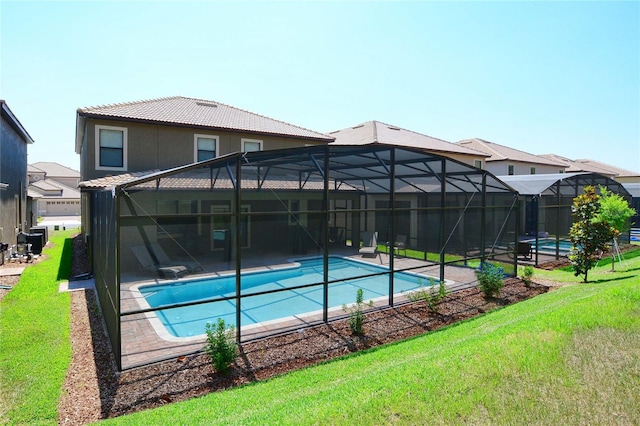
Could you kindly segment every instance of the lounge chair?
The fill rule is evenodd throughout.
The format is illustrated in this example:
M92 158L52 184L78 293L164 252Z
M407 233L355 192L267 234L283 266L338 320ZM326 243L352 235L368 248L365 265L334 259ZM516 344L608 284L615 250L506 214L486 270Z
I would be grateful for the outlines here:
M190 273L205 271L202 265L196 261L171 260L159 243L155 242L150 244L149 247L158 262L163 265L172 266L170 265L179 266L185 266Z
M363 237L363 246L360 248L359 253L364 256L376 256L378 247L377 248L377 244L378 233L376 232L370 233L372 232L364 232Z
M154 261L146 246L142 245L130 247L131 249L143 269L146 271L154 272L162 278L179 278L185 276L188 272L188 268L183 265L165 265Z

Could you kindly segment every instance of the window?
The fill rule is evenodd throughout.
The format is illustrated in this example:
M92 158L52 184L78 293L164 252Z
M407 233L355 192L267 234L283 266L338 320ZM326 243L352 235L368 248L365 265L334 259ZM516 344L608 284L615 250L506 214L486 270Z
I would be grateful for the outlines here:
M474 167L481 169L482 169L482 161L480 160L474 160Z
M241 140L242 144L242 152L247 152L260 151L262 150L263 140L243 139Z
M96 170L127 170L127 128L108 126L97 125L95 141L96 147L96 153L95 166Z
M531 175L535 175L536 173L536 168L534 167L530 167L530 173Z
M561 174L565 173L564 172L564 169L560 169L558 173Z
M514 175L515 173L515 166L513 165L508 165L508 175Z
M195 134L194 137L194 160L197 162L206 160L214 158L217 156L218 148L218 136Z
M289 225L299 225L300 223L300 213L299 215L300 207L300 201L298 200L289 200Z

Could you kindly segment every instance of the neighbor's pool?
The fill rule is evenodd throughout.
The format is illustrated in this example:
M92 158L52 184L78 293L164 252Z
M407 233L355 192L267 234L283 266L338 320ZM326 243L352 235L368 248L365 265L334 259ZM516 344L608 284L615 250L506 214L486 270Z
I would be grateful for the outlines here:
M388 295L388 275L365 277L361 275L388 272L386 268L344 258L329 257L329 280L347 280L329 285L329 308L338 307L355 302L357 289L363 288L365 302ZM242 298L241 304L241 321L243 326L322 310L323 304L323 284L312 287ZM165 284L144 285L137 288L150 307L158 307L218 297L235 296L235 275L198 280L182 281ZM235 324L235 299L154 311L170 335L176 337L189 337L204 334L206 323L222 318L226 324ZM297 260L299 266L285 269L255 272L241 275L243 296L277 289L284 289L311 283L323 282L323 259ZM394 292L399 293L430 285L430 278L410 273L396 272L394 276Z
M555 253L556 249L556 240L553 238L540 238L538 241L539 252L550 252ZM559 240L559 254L567 254L572 250L572 245L570 241L564 240ZM536 245L535 240L530 240L532 246L535 251Z

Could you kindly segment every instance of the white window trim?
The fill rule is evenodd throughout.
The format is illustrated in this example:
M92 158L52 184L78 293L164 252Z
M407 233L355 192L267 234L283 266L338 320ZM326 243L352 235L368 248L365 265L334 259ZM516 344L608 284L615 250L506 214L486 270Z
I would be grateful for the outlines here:
M474 160L474 167L481 169L483 169L483 164L482 160Z
M128 166L128 160L127 162L128 154L128 129L124 127L119 127L103 125L95 125L95 170L111 170L126 171ZM104 130L114 130L123 132L123 167L100 166L100 130Z
M219 157L219 136L215 135L203 134L194 134L194 162L198 162L198 138L202 138L213 139L215 140L215 158Z
M516 173L515 166L514 164L508 164L507 167L507 175L509 175L509 169L512 168L513 168L513 175L517 174Z
M263 142L262 140L252 139L242 138L241 141L242 152L246 152L245 147L245 143L249 142L252 143L258 143L260 147L259 151L262 151L263 149Z

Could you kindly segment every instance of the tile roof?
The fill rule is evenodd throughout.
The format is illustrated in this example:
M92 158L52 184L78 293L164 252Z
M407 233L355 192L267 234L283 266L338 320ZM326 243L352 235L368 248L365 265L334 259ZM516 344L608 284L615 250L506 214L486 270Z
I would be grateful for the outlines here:
M527 163L561 167L565 167L565 164L557 161L523 151L487 141L479 138L472 138L458 141L457 144L481 151L490 156L486 161L488 162L497 161L515 161Z
M639 176L640 174L639 172L621 168L594 160L590 159L577 159L576 162L590 167L597 167L614 174L618 177L627 176Z
M45 172L49 178L54 177L66 177L79 178L80 176L79 172L63 165L53 162L36 162L27 166L34 169L31 169L36 172Z
M82 108L77 110L78 116L131 120L165 124L238 131L285 136L331 142L333 138L325 134L307 129L240 109L214 101L177 96L156 99Z
M135 189L170 190L182 189L187 190L211 190L211 178L209 169L197 169L192 171L180 172L174 175L160 177L158 183L154 180L134 185ZM145 172L133 173L104 177L79 183L81 188L99 190L112 188L132 182L140 178L150 177L161 171L157 170L150 170ZM283 177L256 179L243 179L242 189L248 190L260 188L266 190L300 190L299 176L293 176L289 178ZM218 177L215 181L215 189L222 190L234 190L234 185L230 178ZM324 189L324 182L320 180L309 180L304 184L304 189L320 191Z
M568 167L567 172L593 172L613 177L622 176L639 176L640 173L616 167L608 164L593 160L587 159L582 159L574 160L555 154L543 154L542 157L548 158L566 164Z
M78 190L49 179L41 181L35 182L28 186L28 190L38 192L42 198L69 198L80 199L80 193ZM57 195L52 194L52 190L58 193Z
M79 188L90 189L101 189L112 188L135 180L144 176L159 172L161 170L156 169L147 171L128 173L113 176L112 175L81 182L78 184Z
M574 160L555 154L544 154L539 156L564 164L567 168L565 171L569 173L580 172L593 172L603 174L608 176L612 176L612 174L608 173L604 170L600 168L596 167L587 167L578 163Z
M477 150L462 146L436 138L377 121L369 121L356 126L335 131L329 134L337 139L332 144L347 145L362 145L372 143L378 143L418 148L427 150L434 153L450 153L470 155L478 157L486 157L487 155Z
M36 167L31 164L27 164L27 169L28 173L40 173L44 174L47 173L43 170Z

